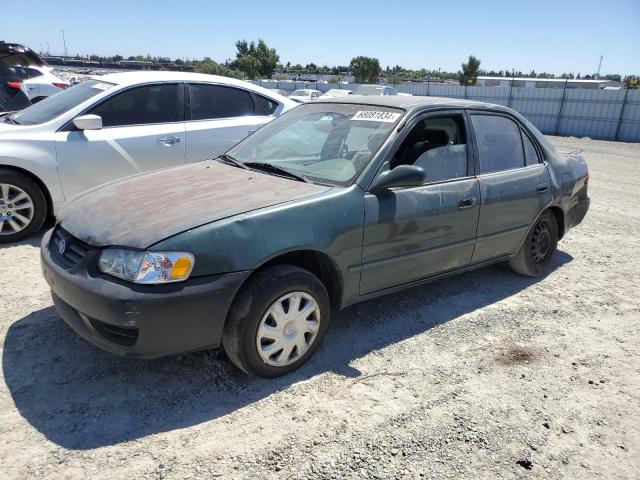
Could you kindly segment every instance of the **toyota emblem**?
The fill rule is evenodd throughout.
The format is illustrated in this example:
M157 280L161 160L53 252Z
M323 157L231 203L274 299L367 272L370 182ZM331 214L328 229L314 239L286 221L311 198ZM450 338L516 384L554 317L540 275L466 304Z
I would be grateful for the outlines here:
M64 254L66 247L66 241L63 239L61 239L58 245L58 251L61 255Z

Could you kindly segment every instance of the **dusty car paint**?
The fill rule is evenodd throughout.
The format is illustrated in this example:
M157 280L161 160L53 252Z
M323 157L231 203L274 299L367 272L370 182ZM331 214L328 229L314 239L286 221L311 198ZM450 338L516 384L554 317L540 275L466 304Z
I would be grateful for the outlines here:
M95 189L71 202L59 215L59 220L67 230L79 239L94 246L121 245L137 248L144 248L165 238L191 228L264 207L302 198L326 191L328 187L292 181L259 172L244 170L214 161L207 161L191 165L166 169L117 181ZM99 210L100 216L94 213Z

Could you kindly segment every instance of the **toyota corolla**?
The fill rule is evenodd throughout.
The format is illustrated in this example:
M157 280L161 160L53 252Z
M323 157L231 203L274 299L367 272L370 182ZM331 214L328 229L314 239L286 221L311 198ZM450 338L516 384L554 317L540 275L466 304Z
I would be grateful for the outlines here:
M509 108L476 102L437 98L353 96L301 105L271 122L216 159L135 176L92 189L67 205L42 241L42 267L58 312L79 335L101 348L123 356L152 357L222 346L233 363L249 374L271 378L285 374L303 365L318 347L329 326L331 312L371 298L497 262L508 262L520 275L539 276L548 271L559 240L585 217L589 204L587 164L581 156L559 154L533 125Z

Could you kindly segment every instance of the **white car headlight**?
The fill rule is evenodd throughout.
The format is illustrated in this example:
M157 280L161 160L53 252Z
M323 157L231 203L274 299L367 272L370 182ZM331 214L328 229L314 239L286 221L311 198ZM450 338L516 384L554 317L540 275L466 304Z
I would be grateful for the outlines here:
M146 252L114 248L107 248L101 253L98 264L99 270L104 273L132 282L142 284L149 284L177 282L186 280L191 273L195 262L194 256L187 252L160 252L150 251Z

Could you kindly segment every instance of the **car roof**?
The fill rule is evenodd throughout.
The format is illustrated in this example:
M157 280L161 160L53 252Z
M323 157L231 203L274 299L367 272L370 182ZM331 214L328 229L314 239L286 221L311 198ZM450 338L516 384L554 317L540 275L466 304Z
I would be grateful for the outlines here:
M157 81L173 81L180 82L184 81L205 82L213 82L246 87L248 82L227 77L214 75L188 72L158 71L138 71L134 72L121 72L97 76L93 77L98 80L102 80L120 85L132 85Z
M424 96L367 96L354 94L342 97L338 100L334 98L326 98L320 97L315 103L335 103L362 104L374 106L402 108L408 110L449 107L454 108L486 108L488 107L506 110L505 107L478 101L451 98Z
M285 96L256 84L228 77L206 74L187 72L159 71L138 71L136 72L122 72L103 75L92 76L93 79L114 83L121 86L128 86L160 81L165 82L206 82L227 85L247 89L276 100L284 105L295 106L295 102L288 100Z

